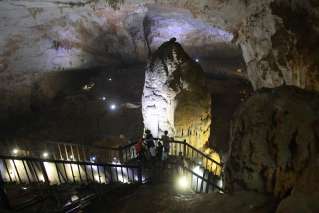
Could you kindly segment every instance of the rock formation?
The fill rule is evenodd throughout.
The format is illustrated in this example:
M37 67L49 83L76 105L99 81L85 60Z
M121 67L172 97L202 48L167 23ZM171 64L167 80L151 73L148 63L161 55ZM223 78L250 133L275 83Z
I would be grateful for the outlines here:
M169 135L173 136L177 139L185 139L191 144L198 148L203 148L203 146L209 139L211 119L210 109L211 99L206 87L203 72L199 64L193 61L185 52L179 43L175 42L175 37L169 41L162 44L152 56L146 70L145 77L145 83L143 92L142 103L144 123L145 128L150 130L155 137L160 137L166 129L169 131Z
M226 186L231 190L251 190L266 193L270 193L279 198L285 197L295 190L297 184L299 188L306 184L314 184L313 181L308 181L302 177L306 172L306 168L317 162L318 156L319 128L318 124L319 120L318 105L319 107L319 96L315 93L306 92L300 89L293 87L282 87L275 89L265 89L259 91L240 107L236 113L232 124L231 147L230 157L227 164L226 171ZM313 171L318 170L318 163L311 167ZM305 181L298 183L302 179Z
M217 56L226 49L236 49L236 45L228 44L232 41L240 46L247 66L248 78L256 89L264 87L274 87L282 85L292 85L312 90L318 90L318 52L315 48L318 44L318 9L318 4L313 0L265 0L255 1L241 0L227 1L223 0L209 1L194 0L166 1L140 1L132 0L120 1L90 0L86 1L76 0L61 2L52 0L42 1L1 1L0 5L1 23L0 48L0 71L28 71L36 72L80 68L103 64L120 64L124 62L129 63L135 60L144 61L150 50L156 49L162 42L170 37L174 36L183 41L183 45L198 54L198 47L209 56L212 49L218 50L212 53ZM15 73L2 73L1 78L8 78ZM228 55L236 51L227 51ZM117 6L116 2L122 3Z

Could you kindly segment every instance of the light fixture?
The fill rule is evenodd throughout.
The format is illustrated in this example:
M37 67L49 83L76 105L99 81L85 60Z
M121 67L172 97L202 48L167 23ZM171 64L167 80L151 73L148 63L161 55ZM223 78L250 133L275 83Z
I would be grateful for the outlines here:
M96 157L95 156L91 156L90 159L90 160L93 164L96 160Z
M101 99L104 101L106 100L106 97L103 96Z
M71 197L71 201L74 202L80 199L79 198L77 195L72 195Z
M18 154L19 150L16 148L15 147L12 151L12 152L14 155Z
M186 176L180 176L177 181L177 185L179 189L184 190L188 188L189 188L189 183Z
M113 164L120 164L119 160L115 157L114 156L112 163Z
M89 82L91 83L85 84L82 88L83 90L88 91L92 89L95 85L95 83L93 82Z
M70 155L70 159L73 160L74 158L74 156L72 155Z
M111 110L114 110L118 107L114 104L111 104L110 107Z
M47 152L43 152L42 156L43 158L47 158L49 155L49 153Z
M107 79L110 81L112 81L112 78L110 77Z
M199 60L198 57L197 59L196 57L195 62L197 62L198 64Z

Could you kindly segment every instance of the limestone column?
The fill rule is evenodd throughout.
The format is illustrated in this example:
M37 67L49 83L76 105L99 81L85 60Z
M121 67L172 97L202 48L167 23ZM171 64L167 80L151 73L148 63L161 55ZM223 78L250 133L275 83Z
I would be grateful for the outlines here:
M171 39L170 41L163 43L153 55L148 63L145 74L145 81L142 99L142 110L145 128L151 130L154 137L160 137L166 129L170 136L174 136L175 139L184 140L198 148L202 149L205 143L209 140L211 119L211 97L206 88L204 74L199 64L192 60L185 52L179 43L176 42L175 39Z

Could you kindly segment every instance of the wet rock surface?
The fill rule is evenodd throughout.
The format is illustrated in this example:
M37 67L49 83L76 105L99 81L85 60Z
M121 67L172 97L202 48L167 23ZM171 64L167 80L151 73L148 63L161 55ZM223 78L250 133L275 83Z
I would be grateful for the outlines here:
M298 185L302 188L303 184L309 184L314 181L305 181L297 182L304 176L305 180L312 177L311 172L315 172L318 166L312 167L308 176L306 168L318 159L318 122L319 116L318 112L319 100L318 94L307 92L294 87L281 87L276 89L268 89L260 90L246 102L242 104L236 113L232 124L231 145L231 151L226 170L226 186L235 191L240 189L251 190L266 193L270 193L277 197L287 197Z

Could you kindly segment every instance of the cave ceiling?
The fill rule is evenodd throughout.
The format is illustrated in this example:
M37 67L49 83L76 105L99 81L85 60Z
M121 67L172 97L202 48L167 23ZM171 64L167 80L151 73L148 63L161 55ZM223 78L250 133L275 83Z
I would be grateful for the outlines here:
M18 72L40 73L50 71L55 71L81 69L99 66L117 67L122 66L130 66L140 63L145 63L150 52L155 50L160 44L174 37L184 46L186 50L194 59L198 58L207 72L221 72L225 74L242 75L236 70L243 67L243 61L241 57L241 52L238 46L232 42L234 37L232 33L195 16L191 11L177 7L171 8L154 4L138 4L133 1L126 1L117 8L113 8L103 1L67 1L61 2L48 0L46 1L2 1L0 7L1 30L0 41L0 68L2 74L6 74Z
M175 37L185 50L194 60L198 59L203 69L211 79L209 87L222 92L226 90L237 90L230 84L220 83L220 80L235 79L247 79L255 90L265 87L273 88L283 85L291 85L310 90L319 91L319 62L318 58L319 32L319 6L316 0L284 0L176 0L172 1L164 0L68 0L64 1L48 0L1 0L0 5L0 92L2 99L0 105L1 117L6 117L8 111L30 111L33 101L45 98L53 100L60 93L68 94L76 88L83 88L85 83L91 84L90 79L95 79L96 87L104 87L96 95L101 96L106 83L97 83L104 76L106 81L110 73L118 73L126 84L139 83L133 99L138 101L142 86L145 67L150 54L156 50L161 43Z

